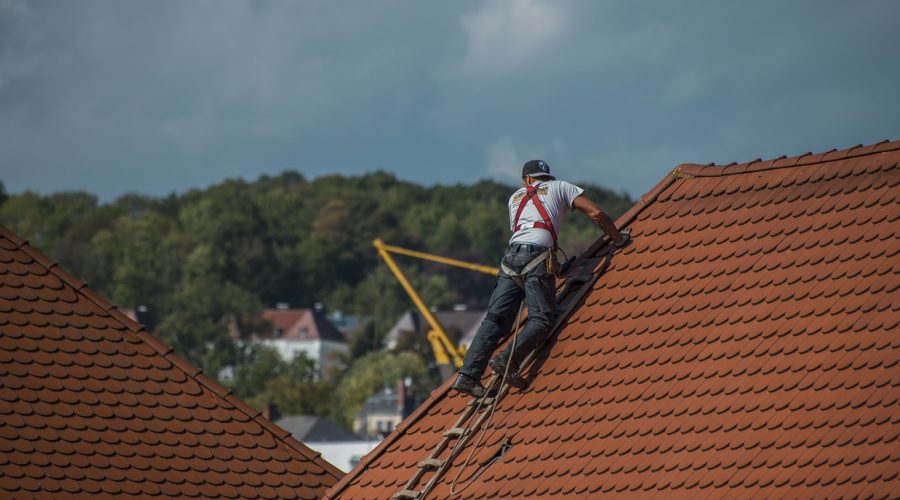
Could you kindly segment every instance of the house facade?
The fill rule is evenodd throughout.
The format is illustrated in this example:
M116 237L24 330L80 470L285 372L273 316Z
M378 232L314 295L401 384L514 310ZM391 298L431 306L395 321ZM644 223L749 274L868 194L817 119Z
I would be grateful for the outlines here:
M343 368L346 357L350 352L343 334L328 320L324 313L314 308L276 308L265 310L261 317L272 324L272 330L254 335L255 340L276 350L287 361L293 359L296 354L303 353L317 363L320 375Z

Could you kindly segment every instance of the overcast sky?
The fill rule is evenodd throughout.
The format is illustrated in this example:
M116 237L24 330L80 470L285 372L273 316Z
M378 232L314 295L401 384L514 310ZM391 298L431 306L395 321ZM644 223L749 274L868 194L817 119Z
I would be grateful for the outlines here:
M327 173L357 174L381 168L420 184L470 182L487 177L514 183L525 159L544 158L561 178L598 183L639 196L679 163L746 161L900 138L900 1L636 1L550 0L244 1L0 0L0 177L9 192L87 189L107 202L131 190L156 195L200 187L238 176L248 179L293 168L312 178Z

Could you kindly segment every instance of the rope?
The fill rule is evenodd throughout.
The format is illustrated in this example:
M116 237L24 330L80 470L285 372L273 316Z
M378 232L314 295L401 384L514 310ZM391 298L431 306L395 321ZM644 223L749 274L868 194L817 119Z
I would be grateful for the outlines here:
M523 323L520 320L524 299L519 305L519 309L516 317L517 325L513 333L510 355L501 378L497 395L490 404L489 415L481 429L479 439L472 448L469 455L460 467L455 477L451 483L449 491L451 496L461 493L463 491L476 481L487 468L486 466L481 468L472 475L463 485L459 490L455 489L462 473L468 467L469 463L481 445L488 429L492 421L497 404L515 354L515 346L518 334ZM461 446L465 444L466 440L461 439L456 444L448 457L454 457ZM483 397L479 402L473 414L477 414L481 407L483 401ZM449 466L449 462L445 465Z

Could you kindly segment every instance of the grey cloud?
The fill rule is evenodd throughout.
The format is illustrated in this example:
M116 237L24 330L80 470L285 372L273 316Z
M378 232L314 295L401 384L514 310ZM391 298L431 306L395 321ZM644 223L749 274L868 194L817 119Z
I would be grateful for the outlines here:
M641 195L678 162L739 161L900 137L899 69L893 62L899 4L889 1L852 2L595 2L586 0L502 2L206 1L127 2L90 0L67 2L0 1L0 176L10 190L88 189L108 199L127 191L161 193L206 185L228 176L249 177L295 167L309 175L337 172L353 174L381 167L418 182L452 182L494 176L508 181L525 159L541 156L566 178L598 182ZM522 12L503 11L517 4Z

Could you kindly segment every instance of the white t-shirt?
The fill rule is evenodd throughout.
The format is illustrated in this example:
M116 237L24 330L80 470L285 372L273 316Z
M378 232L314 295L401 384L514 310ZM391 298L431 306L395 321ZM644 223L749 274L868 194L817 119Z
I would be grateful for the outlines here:
M531 224L543 220L533 201L528 201L519 219L519 225L522 229L515 232L515 216L521 201L527 192L526 188L522 187L511 196L508 203L510 228L513 233L509 244L532 244L550 247L553 245L553 238L549 231L545 229L532 227ZM550 181L537 181L533 185L540 184L538 188L538 195L551 220L555 231L559 234L561 222L567 211L573 210L573 203L576 197L583 193L583 189L568 182L557 180Z

